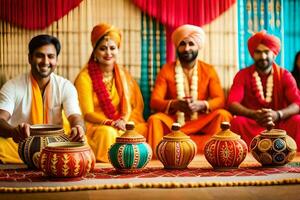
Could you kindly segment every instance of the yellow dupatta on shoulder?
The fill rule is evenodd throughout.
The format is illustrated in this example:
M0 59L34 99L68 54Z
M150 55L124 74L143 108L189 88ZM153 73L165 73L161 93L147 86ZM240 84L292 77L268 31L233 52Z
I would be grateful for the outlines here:
M51 102L51 93L52 87L50 83L46 86L44 93L45 100L45 104L43 100L43 95L36 80L34 78L30 72L30 77L32 88L32 94L31 113L31 118L32 124L48 124L49 122L49 116L48 109Z

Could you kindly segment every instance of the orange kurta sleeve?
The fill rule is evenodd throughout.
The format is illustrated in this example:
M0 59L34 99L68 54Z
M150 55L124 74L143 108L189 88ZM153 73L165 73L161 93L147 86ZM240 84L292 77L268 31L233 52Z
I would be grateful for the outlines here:
M171 100L173 100L177 99L176 85L174 77L175 77L175 73L174 68L175 63L167 63L169 64L165 64L157 76L154 89L153 90L151 96L150 107L155 110L161 112L165 112L170 103Z
M199 79L198 88L198 96L200 100L207 100L209 105L209 109L212 111L225 106L225 98L223 89L222 89L220 81L218 76L215 70L212 65L207 64L201 61L197 61L200 67L198 67L198 74L200 74L201 78ZM203 94L203 91L206 91L206 94Z

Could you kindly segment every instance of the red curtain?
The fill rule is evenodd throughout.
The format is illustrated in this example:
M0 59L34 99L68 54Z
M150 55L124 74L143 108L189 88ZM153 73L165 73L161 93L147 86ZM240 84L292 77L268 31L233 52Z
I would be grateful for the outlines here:
M45 28L51 24L52 22L56 21L61 18L71 10L79 5L82 0L0 0L0 19L11 23L18 26L28 29L41 29Z
M235 0L132 0L142 11L155 18L166 26L167 36L167 60L169 61L175 58L174 52L174 48L170 40L171 34L175 28L183 24L192 24L202 26L209 23L229 8L233 4L237 1Z

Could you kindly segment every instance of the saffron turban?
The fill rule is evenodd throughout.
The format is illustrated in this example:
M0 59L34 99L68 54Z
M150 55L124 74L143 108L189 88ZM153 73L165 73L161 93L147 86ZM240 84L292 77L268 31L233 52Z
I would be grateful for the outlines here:
M268 34L267 34L265 30L263 30L259 32L250 37L248 41L248 49L250 53L251 56L253 57L255 49L256 49L259 44L262 44L269 48L274 54L275 56L279 53L281 46L281 44L280 39L275 36Z
M113 26L108 24L102 23L104 24L99 24L94 27L91 34L91 40L93 48L95 48L99 41L101 39L105 36L107 36L114 41L115 41L118 47L120 46L121 39L121 35L118 29L117 29Z
M197 44L199 49L200 49L203 47L205 39L205 34L202 28L201 28L197 26L187 24L179 27L173 32L171 37L172 39L172 41L176 48L180 43L180 42L186 38L190 38Z

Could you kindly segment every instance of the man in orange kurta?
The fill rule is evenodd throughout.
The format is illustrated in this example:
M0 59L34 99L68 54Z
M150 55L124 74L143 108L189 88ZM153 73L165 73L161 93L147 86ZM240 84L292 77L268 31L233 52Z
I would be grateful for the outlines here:
M191 25L183 25L176 29L172 35L172 40L176 48L176 52L178 57L177 61L165 64L159 73L156 80L155 87L152 93L150 107L159 113L157 113L149 117L148 122L148 142L154 150L159 142L166 133L170 132L171 125L176 121L182 124L181 131L189 135L196 135L191 137L195 139L198 146L198 150L202 151L207 140L214 134L220 130L220 125L222 121L230 121L232 117L230 113L223 109L225 102L224 93L221 87L218 76L212 65L203 62L197 59L198 51L203 47L204 39L204 31L199 27Z

